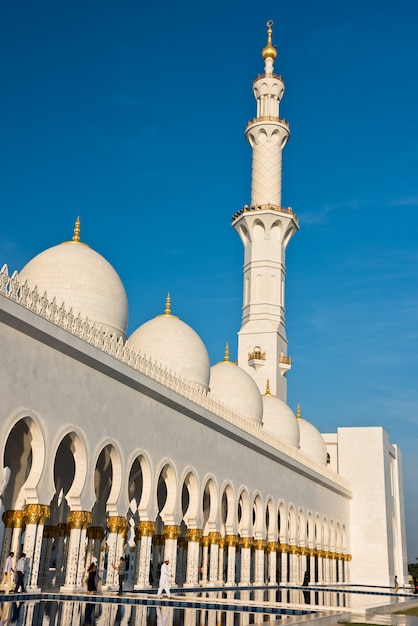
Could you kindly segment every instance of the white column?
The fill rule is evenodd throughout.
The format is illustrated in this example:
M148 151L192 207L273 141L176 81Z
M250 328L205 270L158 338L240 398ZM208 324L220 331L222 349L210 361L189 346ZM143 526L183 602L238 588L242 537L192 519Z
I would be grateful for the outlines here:
M108 541L108 555L107 562L106 585L107 590L118 587L118 567L121 556L124 556L121 544L123 537L123 532L127 524L125 516L110 516L107 521L107 525L109 530Z
M227 568L227 578L226 583L228 586L232 586L236 585L236 547L238 543L238 535L227 535L225 539L226 546L228 551Z
M69 541L70 528L68 524L64 523L58 523L57 526L57 530L58 538L56 544L55 550L56 556L56 563L55 578L53 579L53 583L59 585L63 583L65 579L66 563L66 558L68 555L68 551L65 551L65 547L66 541Z
M27 572L26 576L28 589L38 589L38 578L44 523L50 514L49 505L31 504L25 506L24 513L24 517L26 524L24 545L23 550L26 554L27 562Z
M70 536L67 544L68 548L67 563L65 577L64 588L82 588L83 584L83 579L85 567L85 540L87 527L91 522L92 516L90 512L84 511L70 511L67 522L70 529Z
M241 551L240 583L238 584L241 586L247 586L251 584L251 550L253 542L252 538L248 537L241 537L240 541Z
M264 574L265 572L265 558L266 540L254 540L253 545L255 550L254 557L254 585L261 586L265 584Z
M277 559L279 546L278 542L269 542L267 545L267 581L268 585L276 585L278 581L277 580Z
M156 529L156 523L151 521L143 521L139 523L136 533L137 548L136 563L136 577L134 581L134 589L147 589L151 586L149 581L150 575L150 563L151 555L152 537Z
M219 543L218 569L218 584L219 586L223 586L225 584L224 575L225 551L225 539L221 539Z
M221 539L221 536L219 532L209 532L210 552L209 575L209 581L212 586L217 584L218 576L219 550L219 543Z
M203 536L202 541L202 558L201 581L201 585L206 586L208 582L208 558L209 536Z
M6 558L9 552L13 551L15 555L14 559L16 564L22 550L22 546L21 544L23 529L25 525L25 510L20 511L9 512L13 514L12 516L13 524L10 549L7 551Z
M186 538L188 541L187 557L186 572L186 578L185 587L194 587L199 585L199 558L200 542L202 538L202 530L189 528L186 532Z
M165 525L163 529L163 535L165 539L164 554L164 559L169 559L170 563L170 568L172 580L171 582L172 586L176 586L176 579L175 581L177 562L177 540L181 533L181 529L180 526L174 525Z
M287 584L288 580L288 556L289 546L286 544L281 544L281 578L280 582L286 584Z

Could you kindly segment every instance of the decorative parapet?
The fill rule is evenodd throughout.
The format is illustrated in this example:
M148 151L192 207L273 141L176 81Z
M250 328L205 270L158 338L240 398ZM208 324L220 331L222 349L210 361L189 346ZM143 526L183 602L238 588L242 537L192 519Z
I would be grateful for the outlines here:
M233 222L244 213L248 212L259 211L267 211L265 210L274 211L280 213L284 213L292 216L297 225L299 220L291 207L283 207L267 203L268 204L254 205L246 205L231 217Z
M211 397L206 391L187 380L176 375L171 371L150 360L119 338L86 319L82 319L79 314L76 318L71 308L68 312L63 303L58 306L56 300L49 301L46 293L40 296L36 287L30 291L26 281L21 285L17 271L9 277L7 264L0 270L0 294L29 310L116 359L124 364L185 398L273 448L301 463L306 467L335 482L345 489L350 490L349 484L327 467L317 463L270 433L264 431L261 424L247 419L223 403ZM268 204L257 207L244 207L244 210L262 210L269 209L293 214L292 209L285 209Z

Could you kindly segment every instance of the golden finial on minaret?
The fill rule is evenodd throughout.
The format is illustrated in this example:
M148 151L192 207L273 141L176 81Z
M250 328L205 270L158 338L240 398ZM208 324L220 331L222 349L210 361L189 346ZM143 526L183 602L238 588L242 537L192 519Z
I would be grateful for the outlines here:
M272 43L272 32L273 20L270 20L266 23L267 27L267 32L268 38L267 45L263 48L262 52L262 56L265 61L267 58L276 59L277 53L276 47Z
M80 217L78 216L75 223L74 232L72 239L73 242L80 242Z
M170 316L171 314L171 300L170 293L168 293L166 299L166 303L165 308L164 315Z
M266 384L266 390L264 395L271 395L270 388L270 383L269 379L267 379Z
M298 419L302 419L300 405L298 402L296 417Z
M224 362L230 362L229 355L229 346L228 341L225 345Z

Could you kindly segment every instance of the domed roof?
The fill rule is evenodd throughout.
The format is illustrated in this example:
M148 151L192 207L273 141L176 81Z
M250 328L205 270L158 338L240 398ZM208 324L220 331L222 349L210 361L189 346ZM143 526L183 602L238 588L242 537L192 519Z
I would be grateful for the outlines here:
M300 451L318 463L325 465L327 461L327 452L325 443L323 438L319 431L308 421L301 417L300 410L300 406L298 406L297 414L297 418L300 434Z
M124 287L117 273L105 258L80 241L80 223L77 219L72 241L65 242L43 251L26 264L19 274L19 278L22 284L26 281L32 290L36 287L40 296L46 292L49 302L55 298L58 307L63 304L67 312L72 308L74 315L88 320L115 335L125 337L128 319L128 302Z
M171 313L170 302L170 295L168 295L164 314L158 316L142 325L132 333L128 340L128 345L137 350L147 358L172 372L179 377L187 380L192 384L204 389L208 389L210 370L209 355L203 342L197 333L189 326Z
M218 363L211 367L210 374L210 396L228 406L239 414L248 419L256 422L261 423L263 412L263 406L259 389L257 385L251 376L236 364L229 361L228 346L227 344L224 361Z
M299 448L299 442L300 436L298 422L295 415L286 403L276 396L270 393L269 381L267 381L266 393L262 396L263 408L263 429L279 438L284 442Z

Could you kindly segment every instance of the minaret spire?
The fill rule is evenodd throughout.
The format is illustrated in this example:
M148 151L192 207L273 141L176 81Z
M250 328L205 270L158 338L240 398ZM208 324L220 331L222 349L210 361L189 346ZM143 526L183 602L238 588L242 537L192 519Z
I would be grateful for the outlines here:
M233 215L232 224L244 244L244 290L242 324L239 334L238 349L238 364L249 372L257 382L260 392L264 393L266 377L270 382L271 392L286 402L287 390L286 372L290 369L290 360L287 356L287 340L285 326L284 288L285 284L285 252L289 241L298 228L297 219L291 208L282 207L282 151L290 135L289 126L279 115L280 102L284 93L284 82L281 76L274 73L274 62L277 57L277 50L273 42L273 20L268 20L267 25L267 45L261 50L264 61L264 74L257 76L253 83L253 91L257 106L256 117L247 124L245 136L252 149L251 203ZM265 353L265 358L259 360L256 355Z

